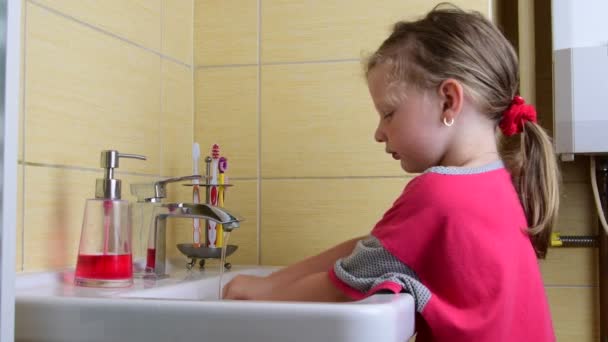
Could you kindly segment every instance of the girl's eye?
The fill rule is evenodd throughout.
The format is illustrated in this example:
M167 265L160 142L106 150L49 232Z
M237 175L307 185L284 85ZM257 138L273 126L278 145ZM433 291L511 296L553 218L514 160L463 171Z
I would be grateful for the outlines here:
M391 112L384 114L383 117L384 119L388 119L388 118L392 117L392 116L394 113L394 111L391 111Z

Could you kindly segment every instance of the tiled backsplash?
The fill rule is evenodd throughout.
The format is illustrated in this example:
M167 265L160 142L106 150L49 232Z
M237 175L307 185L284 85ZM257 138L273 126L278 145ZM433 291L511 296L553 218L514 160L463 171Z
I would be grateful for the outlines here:
M25 272L74 265L85 198L93 197L95 178L100 177L99 150L111 148L149 156L148 162L124 161L119 170L124 198L131 199L127 184L191 173L191 142L199 141L204 157L212 143L218 143L229 160L228 180L236 185L226 193L226 207L247 218L229 240L240 248L229 261L236 263L286 265L346 239L368 232L412 177L403 173L372 137L377 118L362 73L360 58L377 47L396 19L418 17L439 2L390 0L379 6L376 1L208 0L104 1L100 2L24 0L24 102L20 162L19 213L17 269ZM597 255L593 249L553 249L541 264L559 341L591 341L597 339ZM569 234L593 234L597 230L588 183L586 160L578 160L573 164L564 164L564 188L558 230ZM538 79L536 93L542 122L551 122L551 75ZM191 240L190 222L183 220L168 238L168 245ZM461 0L454 3L489 15L491 0ZM190 199L188 187L172 186L172 199Z
M122 152L143 154L149 158L146 162L126 160L121 163L117 173L123 181L123 198L133 199L129 192L129 184L133 182L152 182L160 177L182 175L191 172L191 146L193 139L193 0L149 1L51 1L23 0L23 99L19 169L19 188L17 270L34 271L75 265L85 199L94 197L95 179L102 177L98 155L102 149L116 149Z

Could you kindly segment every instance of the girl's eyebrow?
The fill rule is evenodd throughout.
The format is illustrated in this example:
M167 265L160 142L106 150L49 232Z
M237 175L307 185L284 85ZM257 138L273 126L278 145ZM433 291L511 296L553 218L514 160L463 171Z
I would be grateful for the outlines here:
M400 106L406 99L406 96L402 94L395 92L389 92L387 91L384 95L384 97L381 104L392 108L396 108Z
M377 110L379 114L386 114L386 113L391 111L393 106L392 106L388 104L381 104L375 109Z
M394 111L393 107L389 107L391 106L385 108L381 108L384 110L382 110L382 114L386 114L390 112Z

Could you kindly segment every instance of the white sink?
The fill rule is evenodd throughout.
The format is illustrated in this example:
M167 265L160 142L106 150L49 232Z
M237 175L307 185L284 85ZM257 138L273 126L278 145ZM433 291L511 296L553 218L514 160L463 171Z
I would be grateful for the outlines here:
M324 341L346 342L371 341L404 342L414 333L414 299L408 294L393 295L379 294L358 302L340 303L267 302L257 301L221 301L217 299L219 275L218 271L206 270L189 272L185 271L176 272L169 278L158 280L136 279L133 287L120 289L103 289L76 287L72 285L73 271L18 275L16 295L16 341L63 341L133 341L165 341L262 342L287 341L300 342ZM223 278L224 284L237 274L247 274L266 275L277 269L257 266L245 267L234 266Z

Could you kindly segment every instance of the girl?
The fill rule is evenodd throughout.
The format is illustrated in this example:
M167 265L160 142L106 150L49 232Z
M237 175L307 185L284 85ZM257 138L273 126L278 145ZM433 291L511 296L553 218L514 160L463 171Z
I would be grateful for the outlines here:
M551 341L555 339L537 259L545 257L558 205L558 171L550 139L536 121L536 111L516 94L518 83L517 57L512 47L498 29L480 14L454 9L436 8L419 21L397 23L392 33L366 63L366 74L370 93L379 115L375 137L406 172L422 174L412 180L368 236L351 240L264 278L240 275L225 287L224 299L342 301L363 298L379 291L408 292L415 298L417 314L417 341ZM499 127L502 133L501 142L510 142L499 149L496 136Z

